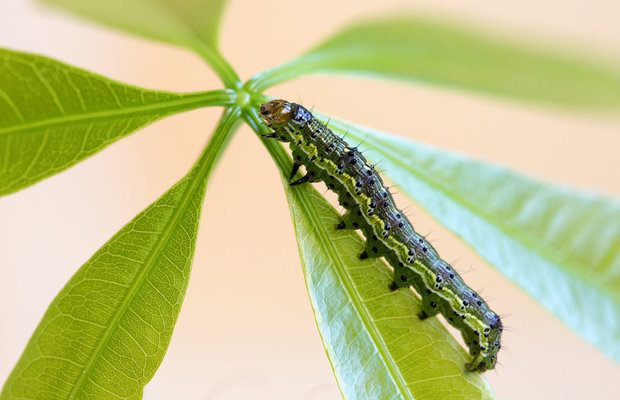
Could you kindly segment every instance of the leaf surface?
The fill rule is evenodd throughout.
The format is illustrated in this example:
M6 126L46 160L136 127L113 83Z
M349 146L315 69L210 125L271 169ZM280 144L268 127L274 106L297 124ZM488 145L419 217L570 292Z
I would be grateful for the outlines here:
M62 7L70 11L99 23L134 34L159 41L166 42L193 50L205 58L212 66L228 87L233 87L239 84L239 79L236 74L219 53L217 44L221 17L226 4L226 0L108 0L104 1L94 0L40 0L47 3Z
M44 2L62 7L101 23L132 33L157 40L189 47L201 42L215 48L217 44L218 31L221 17L226 1L221 0L109 0L104 2L93 0L43 0Z
M222 105L234 102L234 94L225 90L190 94L180 94L143 89L113 81L42 56L2 49L0 53L0 195L11 193L31 185L47 177L63 170L92 155L117 140L152 122L172 114L205 106Z
M338 132L347 133L351 141L361 141L368 151L364 153L370 160L380 161L386 176L424 208L436 219L459 236L492 265L517 284L582 337L620 364L620 203L613 199L542 182L502 167L331 118L329 127ZM495 310L506 313L511 310Z
M253 90L261 91L280 82L303 75L321 73L357 73L380 78L392 78L479 92L524 100L564 106L578 106L618 108L620 104L620 66L591 61L578 54L566 54L536 45L498 38L495 34L410 16L398 16L362 22L344 29L305 54L279 67L257 74L247 85Z
M318 328L341 391L346 399L446 399L450 398L493 399L494 396L481 374L464 372L464 365L469 357L436 317L422 322L416 315L422 309L419 299L411 290L401 289L393 292L388 288L392 280L392 273L384 263L377 259L360 260L359 255L363 249L362 240L356 232L335 229L341 217L311 185L289 186L287 178L292 164L290 159L281 146L272 141L266 141L265 144L279 167L285 186L295 230L306 283ZM255 118L249 122L260 133L267 133Z
M205 150L192 170L168 191L125 226L115 235L80 268L52 302L7 381L0 395L0 399L141 399L144 385L150 380L163 359L186 291L206 184L214 164L230 137L230 131L240 115L238 107L227 111Z

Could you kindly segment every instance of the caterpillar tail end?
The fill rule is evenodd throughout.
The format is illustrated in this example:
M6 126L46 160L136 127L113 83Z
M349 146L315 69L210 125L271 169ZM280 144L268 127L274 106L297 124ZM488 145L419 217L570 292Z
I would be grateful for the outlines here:
M469 363L465 363L465 367L468 372L477 372L481 373L494 368L496 357L491 355L486 354L486 355L481 354Z
M465 366L468 372L483 372L487 370L488 369L485 362L483 361L477 364L473 363L466 363Z

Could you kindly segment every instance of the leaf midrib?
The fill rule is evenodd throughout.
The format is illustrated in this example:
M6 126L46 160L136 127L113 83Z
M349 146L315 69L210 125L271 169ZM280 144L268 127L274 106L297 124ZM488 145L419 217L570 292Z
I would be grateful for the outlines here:
M150 273L157 257L172 235L172 233L177 226L193 193L197 180L195 177L187 177L192 181L186 190L171 220L162 233L156 244L152 253L144 263L144 266L134 280L134 284L130 288L117 310L94 349L92 350L91 355L83 367L85 373L81 374L66 399L72 399L78 392L81 388L82 383L90 373L92 366L101 355L101 349L107 344L109 339L116 330L119 325L121 319L127 310L129 305L134 299L136 294L145 282L144 277Z
M129 305L134 299L137 292L146 282L145 277L150 273L155 262L177 227L191 200L197 187L201 184L212 167L210 147L208 145L203 154L197 162L199 168L195 169L185 178L191 180L169 223L166 226L152 251L151 255L147 258L141 271L134 280L134 284L130 287L124 299L111 319L107 327L83 368L85 372L79 376L67 398L72 400L81 388L82 383L90 373L91 367L94 363L101 355L101 350L107 343L119 324L122 317L127 310ZM222 143L224 140L214 135L213 140L215 153L218 154Z
M103 120L109 119L111 120L126 117L130 117L148 114L163 110L169 113L177 111L184 111L208 105L218 105L222 106L234 103L234 93L231 91L221 90L213 92L204 92L194 93L187 95L178 95L181 97L170 100L154 103L135 106L125 107L117 109L110 109L84 113L65 115L31 122L18 124L4 128L0 128L0 136L12 134L31 130L44 129L72 124L79 122ZM215 104L210 104L214 100L220 100Z
M349 296L354 305L355 310L370 336L374 338L373 342L386 368L390 371L389 375L401 394L407 398L413 400L414 399L406 381L400 371L377 330L376 326L372 323L372 319L359 297L352 295L356 291L347 274L342 267L344 263L340 256L338 251L334 248L333 244L328 238L323 223L312 206L310 207L304 196L300 195L298 197L307 215L309 216L313 226L318 227L318 237L323 248L337 264L335 269Z

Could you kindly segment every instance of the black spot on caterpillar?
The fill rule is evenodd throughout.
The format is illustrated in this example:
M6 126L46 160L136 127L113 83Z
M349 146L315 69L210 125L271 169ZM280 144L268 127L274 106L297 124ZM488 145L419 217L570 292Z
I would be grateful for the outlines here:
M494 313L475 291L468 287L452 267L440 258L433 246L423 237L414 231L413 226L395 205L393 199L374 166L370 165L359 151L334 134L326 125L315 119L309 111L300 105L282 100L275 100L261 105L260 114L265 124L273 129L273 133L265 136L289 143L295 160L290 178L292 179L302 164L307 174L289 184L293 185L322 181L338 195L339 202L347 211L337 229L349 228L360 229L366 238L366 247L359 259L370 257L385 257L394 269L394 279L390 286L392 290L412 286L422 298L422 310L419 315L421 320L441 313L451 325L460 330L472 358L465 366L468 371L484 371L494 368L500 346L502 324L498 315Z

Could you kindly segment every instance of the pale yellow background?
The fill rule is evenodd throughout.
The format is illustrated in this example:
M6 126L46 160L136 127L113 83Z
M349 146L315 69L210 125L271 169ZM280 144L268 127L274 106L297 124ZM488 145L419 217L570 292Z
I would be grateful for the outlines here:
M306 292L288 210L275 166L252 132L242 127L209 182L189 289L167 356L151 383L145 388L145 399L340 399L340 395L319 338ZM6 378L50 301L75 271L117 230L165 191L189 169L212 130L221 110L211 108L178 115L146 128L71 169L20 192L0 199L0 383ZM335 77L310 77L274 88L267 93L301 102L338 117L500 163L546 179L620 196L620 117L565 112L454 91L385 81ZM244 80L254 73L295 56L350 20L395 10L414 10L470 21L474 24L577 46L605 57L620 59L620 1L570 0L396 1L233 1L224 18L220 47ZM620 367L576 336L412 204L412 200L399 196L396 202L407 209L418 231L425 232L447 260L456 260L456 266L475 289L479 289L508 326L498 368L485 374L499 399L620 399ZM187 91L221 88L219 81L200 59L189 52L111 31L28 2L4 0L0 3L0 45L43 54L119 80L151 88Z

